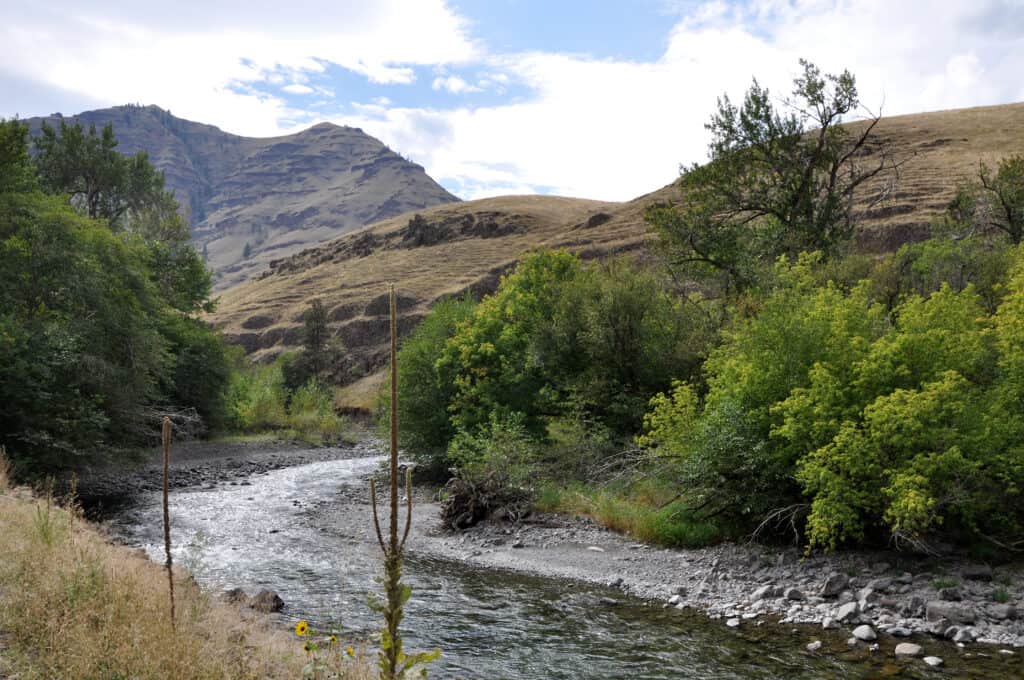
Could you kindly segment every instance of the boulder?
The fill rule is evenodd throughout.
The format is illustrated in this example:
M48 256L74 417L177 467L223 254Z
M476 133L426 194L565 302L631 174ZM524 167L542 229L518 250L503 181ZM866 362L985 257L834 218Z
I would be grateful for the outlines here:
M284 601L273 590L264 589L251 599L249 603L249 607L257 611L265 613L271 613L281 611L285 605Z
M234 588L226 591L221 596L222 600L229 604L242 605L248 604L250 598L244 590L240 588Z

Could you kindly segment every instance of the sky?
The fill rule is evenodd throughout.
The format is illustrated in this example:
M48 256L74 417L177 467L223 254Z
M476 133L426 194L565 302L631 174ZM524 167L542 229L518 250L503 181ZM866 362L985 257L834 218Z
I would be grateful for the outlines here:
M664 186L677 176L681 165L705 160L708 136L704 127L722 93L739 102L755 76L780 104L790 92L802 57L831 73L848 69L857 77L863 116L880 112L887 115L1024 101L1024 0L363 0L178 0L158 4L133 0L0 0L0 117L66 114L127 103L154 104L180 117L214 125L234 134L263 137L289 134L323 121L359 127L425 168L432 177L464 200L504 194L545 193L608 200L627 200Z

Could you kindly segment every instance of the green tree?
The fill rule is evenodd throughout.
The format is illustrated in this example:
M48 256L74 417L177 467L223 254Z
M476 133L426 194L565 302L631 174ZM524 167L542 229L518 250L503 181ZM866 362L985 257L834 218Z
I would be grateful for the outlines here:
M766 90L755 80L739 108L723 95L707 127L712 136L708 163L687 168L681 178L682 200L677 204L660 203L647 209L646 218L659 234L667 260L687 277L719 285L727 294L750 287L759 280L764 264L783 254L792 257L802 251L820 251L828 257L837 253L853 234L853 204L866 182L892 167L886 152L875 151L874 160L867 164L862 161L879 118L875 118L857 129L841 124L860 104L854 77L847 71L837 75L823 74L811 63L801 60L803 74L794 80L793 96L777 109Z
M144 150L128 158L116 151L118 143L111 124L106 125L98 135L94 124L86 132L80 124L69 125L61 119L59 133L44 121L35 142L37 153L36 162L44 187L53 192L70 195L73 205L90 218L107 220L113 230L123 229L131 217L151 206L162 203L173 202L173 196L164 190L164 177L150 163Z
M448 467L446 449L455 432L447 407L454 399L455 387L452 382L442 380L438 372L437 363L448 341L462 324L472 316L476 302L467 294L464 298L449 298L436 303L421 324L402 343L398 356L398 390L402 397L399 402L400 442L402 448L410 452L419 465L417 473L438 479L446 478ZM379 413L383 432L390 428L390 385L387 381L381 392Z

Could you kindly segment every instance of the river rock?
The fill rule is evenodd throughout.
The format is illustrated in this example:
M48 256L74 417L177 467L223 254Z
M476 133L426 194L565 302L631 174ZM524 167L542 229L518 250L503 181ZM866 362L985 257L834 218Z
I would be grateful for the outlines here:
M967 565L961 570L961 574L965 580L987 581L991 581L993 577L992 569L989 565L981 564L976 565Z
M975 610L970 606L952 602L940 601L929 601L926 606L926 618L930 621L935 621L944 618L956 623L975 623L977 616Z
M855 602L850 602L840 606L836 611L835 620L842 622L847 622L852 621L859 611L859 604Z
M921 655L923 651L921 646L913 643L904 642L897 645L895 649L895 655L899 656L916 657Z
M735 628L740 626L740 618L730 618L726 620L726 625L731 628Z
M772 599L778 596L779 592L777 587L772 585L764 585L755 590L752 596L752 601L755 602L766 599Z
M588 545L587 550L594 552L601 552L601 553L605 552L605 549L601 547L597 546L589 546Z
M923 660L926 664L932 667L936 667L940 666L944 663L942 659L938 657L932 656L926 656Z
M867 584L867 587L877 592L884 592L888 591L892 584L892 579L887 577L874 579Z
M908 628L900 626L893 626L886 629L886 633L895 637L911 637L912 631Z
M822 621L822 629L836 629L840 627L839 623L834 618L826 616Z
M962 594L959 588L954 586L955 587L947 587L939 590L939 596L941 600L948 601L962 601Z
M221 596L224 601L230 604L240 605L244 605L248 603L250 598L242 588L234 588L226 591Z
M806 599L806 598L803 592L797 588L793 587L785 589L784 595L785 599L795 601L801 601Z
M849 577L844 574L838 573L832 573L826 580L822 586L820 593L822 597L837 597L846 589L849 583Z
M853 630L853 636L859 640L866 641L873 641L877 639L877 635L873 629L867 625L861 625Z
M819 640L815 640L808 644L806 647L809 652L815 652L819 650L822 646L822 642Z
M958 629L951 639L955 642L962 643L973 642L976 638L974 629L967 627L963 627Z
M1015 620L1019 616L1015 606L1008 604L994 604L989 606L988 611L991 618L1002 621L1007 620Z
M284 601L273 590L264 589L251 599L249 603L249 607L257 611L264 613L271 613L281 611L285 605Z
M900 610L903 615L914 618L920 618L924 617L926 603L924 599L918 595L914 595L908 600L903 603Z
M681 602L682 599L680 595L676 594L670 597L668 601L668 605L676 605Z

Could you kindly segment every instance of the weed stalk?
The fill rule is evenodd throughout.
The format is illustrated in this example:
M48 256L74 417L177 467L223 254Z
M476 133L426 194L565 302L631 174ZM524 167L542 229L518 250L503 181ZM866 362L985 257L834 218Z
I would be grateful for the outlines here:
M163 464L163 496L162 501L164 537L166 559L165 564L168 579L170 606L170 618L172 630L175 630L175 602L171 547L170 521L169 510L169 466L171 429L172 425L170 417L164 416L162 426Z

